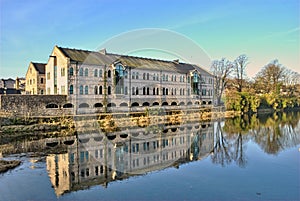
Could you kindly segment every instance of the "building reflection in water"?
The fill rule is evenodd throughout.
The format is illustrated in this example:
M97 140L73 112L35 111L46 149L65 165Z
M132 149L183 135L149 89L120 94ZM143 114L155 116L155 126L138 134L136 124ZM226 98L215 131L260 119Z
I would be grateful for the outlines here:
M80 133L73 142L68 145L67 153L59 154L54 154L47 156L47 168L50 179L58 197L67 191L74 191L87 188L96 185L102 185L107 188L108 183L117 180L125 179L135 175L141 175L152 171L164 169L170 167L177 167L181 164L207 157L213 149L214 144L214 125L210 122L204 123L196 122L192 122L179 125L160 125L150 126L143 128L138 127L110 133L98 132Z

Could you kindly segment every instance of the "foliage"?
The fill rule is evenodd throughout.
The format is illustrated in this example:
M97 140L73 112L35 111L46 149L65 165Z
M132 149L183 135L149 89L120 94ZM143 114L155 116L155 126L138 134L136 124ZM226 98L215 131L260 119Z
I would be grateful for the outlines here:
M249 92L234 92L230 91L230 92L226 94L226 109L229 110L240 111L244 113L248 113L249 112L251 113L256 112L260 104L260 100L256 94Z

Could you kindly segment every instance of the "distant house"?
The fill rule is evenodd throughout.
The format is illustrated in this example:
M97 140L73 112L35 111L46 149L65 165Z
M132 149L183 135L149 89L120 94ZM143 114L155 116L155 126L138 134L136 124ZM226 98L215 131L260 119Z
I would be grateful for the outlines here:
M17 77L16 79L14 88L17 90L20 90L21 94L24 94L25 92L26 78L21 78Z
M45 87L46 83L45 78L45 65L47 64L42 63L38 63L30 62L26 75L26 81L25 88L26 94L45 94Z
M15 80L11 78L7 79L1 79L0 82L0 94L21 94L21 90L15 88Z
M0 88L14 88L15 82L15 80L11 78L7 79L1 79L0 82Z

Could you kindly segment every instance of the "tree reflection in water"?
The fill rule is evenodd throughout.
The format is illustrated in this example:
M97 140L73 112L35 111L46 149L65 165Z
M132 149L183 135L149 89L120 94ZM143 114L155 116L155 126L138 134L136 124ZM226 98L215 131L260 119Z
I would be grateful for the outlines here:
M245 153L245 144L250 140L251 140L257 143L265 153L277 155L281 151L288 148L297 146L300 142L300 127L299 122L300 116L300 112L291 112L287 113L280 113L256 115L249 116L245 115L230 119L226 119L223 126L221 122L217 122L215 128L214 147L211 158L213 163L222 165L223 166L228 165L234 162L240 167L245 167L247 163L247 159Z

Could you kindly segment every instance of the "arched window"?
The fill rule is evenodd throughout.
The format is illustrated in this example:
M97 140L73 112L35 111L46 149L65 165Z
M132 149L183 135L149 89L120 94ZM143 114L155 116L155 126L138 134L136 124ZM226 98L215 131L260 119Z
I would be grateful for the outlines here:
M153 88L153 95L155 95L155 88Z
M111 95L111 86L108 86L108 95Z
M168 88L166 88L166 95L168 95Z
M135 79L135 72L132 72L132 79Z
M107 78L111 78L111 70L108 70L107 76L109 77Z
M99 71L99 77L102 77L103 76L103 72L101 68Z
M162 81L165 81L165 74L163 74L162 77Z
M136 88L136 95L140 94L139 93L139 90L137 86Z
M156 91L156 95L159 95L159 88L157 88Z
M95 69L94 72L94 77L98 77L98 69Z
M95 86L94 89L94 94L96 94L97 96L98 92L98 86Z
M140 73L136 72L136 79L139 79L139 74Z
M88 86L85 86L85 94L88 94Z
M83 87L84 86L80 85L79 92L80 95L84 94L83 93Z
M125 90L125 95L128 95L128 87L126 85Z
M147 95L149 95L149 87L147 87Z
M135 95L135 87L132 87L132 95Z
M83 76L83 68L80 68L79 71L79 76Z
M146 89L147 88L143 87L143 95L146 95Z
M103 94L102 87L103 86L99 86L99 94L102 95Z
M85 71L85 76L88 76L88 68L86 68Z
M73 67L70 67L69 70L69 76L73 76L74 75L74 71Z
M146 73L143 73L143 80L147 79L146 78Z
M69 92L69 94L73 94L74 92L73 85L70 85Z
M147 80L149 80L149 73L147 73Z

